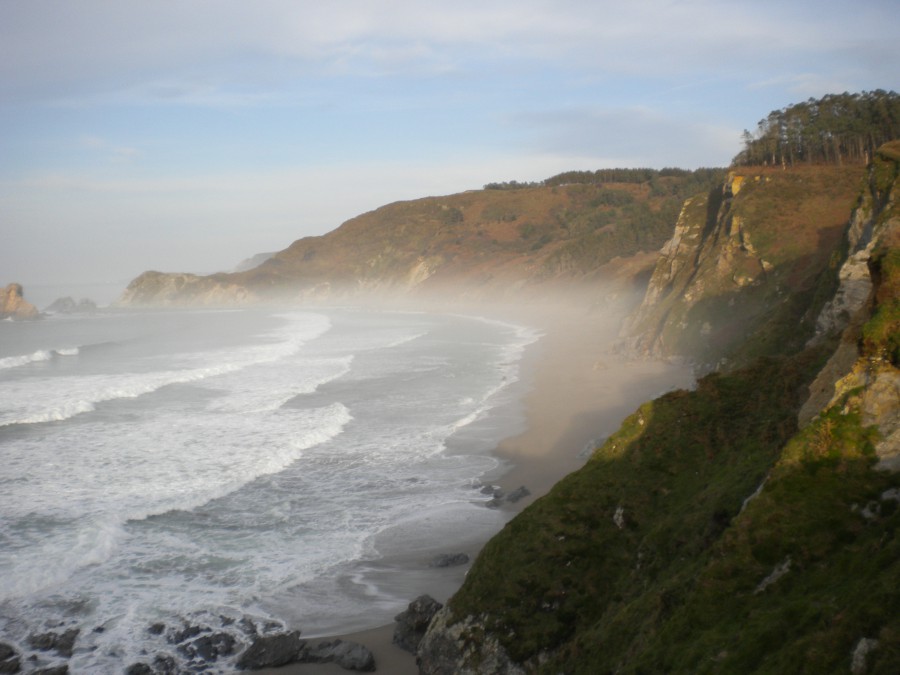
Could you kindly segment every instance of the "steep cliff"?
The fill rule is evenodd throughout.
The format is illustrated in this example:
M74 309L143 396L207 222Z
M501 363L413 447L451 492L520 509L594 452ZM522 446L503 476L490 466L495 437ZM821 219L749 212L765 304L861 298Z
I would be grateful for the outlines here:
M19 320L24 319L34 319L38 317L39 313L36 307L24 299L23 287L17 283L11 283L0 291L0 319L10 318Z
M840 342L825 367L810 387L810 397L799 413L801 425L852 393L860 410L863 425L877 424L882 436L875 447L882 466L900 470L900 309L900 197L898 183L900 172L900 140L882 147L876 152L866 185L848 231L849 254L840 269L838 290L819 315L812 343L820 343L830 335L841 333Z
M863 175L863 167L803 167L785 170L756 167L731 171L723 186L685 201L672 238L663 247L641 307L630 319L623 333L629 346L641 354L689 357L702 373L729 362L736 367L772 350L797 351L812 334L820 304L830 291L835 267L841 256L839 248Z
M221 302L240 287L248 292L239 299L315 300L354 297L362 293L382 293L397 296L441 295L465 298L495 297L528 289L548 288L558 282L572 283L633 278L643 272L669 234L684 194L717 178L717 171L708 170L667 175L651 172L639 182L561 184L510 189L488 189L390 204L354 218L324 236L302 238L249 271L208 277L144 275L132 283L121 304L181 304Z
M900 475L897 469L897 426L900 415L900 239L896 206L900 152L895 144L883 148L870 167L846 240L833 237L827 223L805 232L790 228L779 232L785 243L767 242L761 231L733 218L749 177L732 176L725 191L689 202L658 266L643 310L658 308L677 287L727 307L752 341L767 319L757 314L760 295L739 289L763 287L785 261L804 260L809 267L793 279L809 280L796 299L783 288L780 304L805 321L790 349L758 339L752 351L769 351L746 367L734 367L702 377L694 391L674 392L641 406L587 463L518 515L482 551L462 587L431 626L417 655L422 673L861 673L900 673ZM656 331L646 348L659 349L680 345L672 313L691 320L694 299L668 298L668 313L645 311L642 318ZM847 287L861 272L836 274L838 265L869 249L866 271L870 285L865 297ZM825 393L798 418L814 379ZM799 248L795 239L829 238L832 248ZM750 358L736 339L724 342L721 353ZM711 317L709 335L720 334L727 317ZM836 365L833 355L849 343L855 352ZM763 188L778 183L763 176L748 183Z

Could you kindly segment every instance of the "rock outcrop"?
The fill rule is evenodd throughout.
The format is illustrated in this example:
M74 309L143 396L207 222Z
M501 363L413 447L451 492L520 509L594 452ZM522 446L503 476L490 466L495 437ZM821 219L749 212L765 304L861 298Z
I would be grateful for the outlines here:
M834 404L852 390L860 391L864 424L877 424L883 436L877 447L883 466L900 470L900 372L888 353L864 354L863 326L871 316L875 278L887 286L891 284L890 276L897 273L885 258L882 248L896 248L900 242L900 141L888 144L876 153L866 184L847 231L848 254L840 269L838 289L819 314L812 343L816 344L835 334L841 335L839 345L810 388L810 396L799 415L801 425L808 423L813 417ZM882 293L887 296L895 290Z
M394 617L396 624L392 640L400 648L415 654L424 635L435 614L444 606L429 595L421 595L413 600L404 611Z
M97 311L97 305L91 299L83 298L77 301L69 296L59 298L43 310L49 313L73 314L92 313Z
M38 318L39 313L36 307L24 299L23 287L17 283L11 283L0 291L0 319L12 318L17 320Z
M834 254L848 221L864 170L858 167L805 167L785 170L756 167L731 171L721 188L686 200L670 240L663 246L642 303L623 328L623 345L630 351L658 357L683 357L692 361L702 373L725 365L740 366L779 343L789 350L801 345L812 333L815 315L808 315L804 294L814 294L834 262Z
M485 633L483 624L476 618L470 617L458 622L453 622L451 609L445 607L436 614L427 632L419 645L417 659L420 675L524 675L526 671L520 666L514 663L497 639Z
M169 274L148 270L130 283L116 304L122 306L145 307L219 307L242 306L254 303L258 299L255 293L244 286L229 280L226 275L215 275L206 277L189 274Z

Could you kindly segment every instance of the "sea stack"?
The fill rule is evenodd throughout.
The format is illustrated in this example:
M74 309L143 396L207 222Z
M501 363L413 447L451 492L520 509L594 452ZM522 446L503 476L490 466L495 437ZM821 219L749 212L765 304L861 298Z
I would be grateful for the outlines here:
M17 283L11 283L3 289L0 295L0 319L12 318L15 319L38 319L39 313L36 307L24 299L23 292L23 287Z

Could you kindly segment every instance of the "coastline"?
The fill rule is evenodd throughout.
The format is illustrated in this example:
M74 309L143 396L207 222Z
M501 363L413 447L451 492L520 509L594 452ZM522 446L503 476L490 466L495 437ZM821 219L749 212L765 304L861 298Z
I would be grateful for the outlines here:
M532 386L524 395L525 428L522 433L502 440L492 452L505 464L496 476L489 476L487 481L500 486L505 494L525 485L531 495L513 504L504 504L501 508L509 519L535 500L548 492L557 481L583 465L589 451L617 429L624 418L644 402L674 388L691 386L694 379L689 367L650 361L631 361L609 351L617 338L619 319L583 307L577 308L557 308L551 311L516 311L510 320L539 329L543 337L527 349L522 362L522 372ZM337 638L362 644L372 651L378 672L387 672L393 675L415 675L418 671L413 655L392 644L394 623L367 629L312 637L312 640ZM461 584L471 563L464 566L442 569L440 583L423 591L443 603ZM348 672L335 664L293 664L280 668L257 671L274 675L310 675ZM408 574L415 577L421 570L421 560L394 560L385 570L385 574L396 575L406 562ZM452 542L451 547L467 545L464 549L473 561L484 542ZM412 591L408 601L421 593Z

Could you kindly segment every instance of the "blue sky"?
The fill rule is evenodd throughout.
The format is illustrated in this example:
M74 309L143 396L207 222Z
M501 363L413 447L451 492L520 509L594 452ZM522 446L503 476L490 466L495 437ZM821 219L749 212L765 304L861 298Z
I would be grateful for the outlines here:
M701 0L590 1L336 0L332 3L279 0L128 0L0 0L0 284L65 284L126 281L147 269L204 273L228 269L255 252L280 250L299 237L329 232L346 219L393 201L479 188L489 181L538 180L565 170L625 166L725 166L740 149L740 134L774 109L826 93L900 88L900 4L896 0L740 2Z

